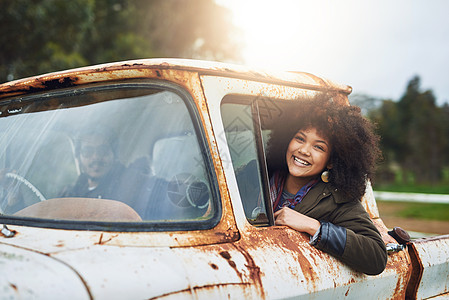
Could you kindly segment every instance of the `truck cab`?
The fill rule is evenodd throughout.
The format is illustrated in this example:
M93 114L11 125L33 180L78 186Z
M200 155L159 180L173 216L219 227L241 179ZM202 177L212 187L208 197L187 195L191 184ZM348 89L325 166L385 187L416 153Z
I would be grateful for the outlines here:
M406 241L395 240L381 220L371 185L368 184L362 203L390 250L386 269L379 275L371 276L355 271L332 256L310 246L308 235L283 226L275 226L269 197L266 164L266 147L273 124L280 122L284 109L301 109L301 100L322 93L331 95L335 105L347 105L351 88L308 73L294 72L270 72L214 62L170 59L149 59L99 65L37 76L0 85L0 213L0 255L2 296L6 298L60 298L69 296L78 299L209 299L220 298L271 299L328 299L365 297L379 299L448 297L449 284L449 235Z

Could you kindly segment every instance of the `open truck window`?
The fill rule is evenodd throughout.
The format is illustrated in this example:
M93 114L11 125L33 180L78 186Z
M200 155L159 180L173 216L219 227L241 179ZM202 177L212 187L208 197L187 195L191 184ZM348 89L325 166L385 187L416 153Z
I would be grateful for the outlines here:
M266 148L270 132L270 126L280 117L282 110L275 100L264 97L244 97L236 95L229 95L224 98L221 105L221 112L227 141L231 155L231 159L238 185L241 199L247 220L252 224L256 226L265 226L274 225L273 212L269 192L269 175L267 170L266 157Z

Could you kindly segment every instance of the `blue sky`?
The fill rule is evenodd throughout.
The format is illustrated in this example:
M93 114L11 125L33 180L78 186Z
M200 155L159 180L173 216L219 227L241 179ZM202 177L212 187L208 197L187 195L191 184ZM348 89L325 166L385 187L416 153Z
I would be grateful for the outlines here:
M421 76L421 89L432 89L439 104L449 101L449 1L441 0L404 0L388 1L384 0L370 1L343 0L335 1L324 0L308 1L284 0L273 1L241 0L217 0L217 2L227 7L233 12L234 23L243 30L242 50L245 64L265 68L304 71L323 76L332 80L353 86L353 94L367 94L371 96L396 100L401 97L409 80L415 75Z

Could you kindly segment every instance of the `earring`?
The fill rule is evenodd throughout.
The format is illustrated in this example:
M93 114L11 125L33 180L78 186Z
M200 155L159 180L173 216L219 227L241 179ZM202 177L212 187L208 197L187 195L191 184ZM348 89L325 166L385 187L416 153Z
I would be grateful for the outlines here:
M330 175L328 170L326 170L322 172L321 177L322 181L326 183L330 182L329 181L329 175Z

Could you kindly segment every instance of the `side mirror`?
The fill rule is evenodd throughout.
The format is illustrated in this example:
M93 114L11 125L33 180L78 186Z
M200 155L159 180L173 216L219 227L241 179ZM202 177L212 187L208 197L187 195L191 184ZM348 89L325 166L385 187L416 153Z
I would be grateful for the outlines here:
M388 234L394 238L399 244L403 245L407 244L411 240L410 236L406 231L399 227L394 227L392 230L388 231Z

